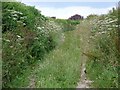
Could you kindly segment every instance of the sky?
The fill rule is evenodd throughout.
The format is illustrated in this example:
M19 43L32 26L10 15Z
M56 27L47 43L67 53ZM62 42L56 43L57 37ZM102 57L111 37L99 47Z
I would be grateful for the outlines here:
M44 2L26 1L25 0L20 2L27 4L25 5L36 6L34 7L41 11L42 14L46 16L51 17L55 16L56 18L65 19L66 19L75 14L78 14L84 16L85 19L88 15L92 14L96 14L100 15L103 14L107 14L109 11L110 10L114 7L116 7L117 3L118 2L48 2L50 1L46 2L48 1Z

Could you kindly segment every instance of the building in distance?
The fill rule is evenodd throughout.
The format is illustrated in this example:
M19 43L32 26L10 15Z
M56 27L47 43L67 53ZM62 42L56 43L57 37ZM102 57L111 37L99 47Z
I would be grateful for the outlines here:
M72 20L83 20L85 18L83 16L76 14L67 19Z

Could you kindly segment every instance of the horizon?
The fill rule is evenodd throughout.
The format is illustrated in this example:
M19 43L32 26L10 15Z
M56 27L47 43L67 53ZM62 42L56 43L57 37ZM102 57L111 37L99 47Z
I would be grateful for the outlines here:
M102 14L107 14L111 9L112 11L113 6L115 8L117 4L116 2L30 2L20 1L23 3L30 6L35 6L35 8L41 11L41 14L45 15L43 16L51 17L55 17L61 19L67 19L72 16L76 14L78 14L84 17L85 18L90 15L93 14L101 15Z

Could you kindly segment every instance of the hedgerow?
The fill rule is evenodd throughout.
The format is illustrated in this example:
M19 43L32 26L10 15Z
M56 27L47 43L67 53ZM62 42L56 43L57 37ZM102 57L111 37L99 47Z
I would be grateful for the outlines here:
M76 25L80 24L80 20L68 20L60 19L55 20L60 24L62 25L63 31L66 31L75 30Z
M91 24L91 31L90 42L91 48L89 54L90 52L93 56L93 58L89 58L88 62L87 60L87 66L86 64L87 69L88 77L92 80L94 81L93 86L94 87L118 87L118 61L120 60L120 56L118 48L119 44L118 43L118 24L118 18L117 9L115 10L114 8L114 10L109 12L109 13L105 15L97 16L93 17L90 19L89 20Z
M62 34L62 30L61 26L57 23L55 21L43 16L35 7L27 6L26 5L19 2L3 2L2 5L2 17L3 15L2 22L2 30L3 36L2 43L3 41L2 50L2 63L3 61L2 68L2 72L3 83L3 87L10 87L9 84L12 81L16 78L19 76L17 75L23 74L23 70L33 65L36 61L41 60L39 61L43 60L44 55L46 54L56 47L58 43L64 35Z

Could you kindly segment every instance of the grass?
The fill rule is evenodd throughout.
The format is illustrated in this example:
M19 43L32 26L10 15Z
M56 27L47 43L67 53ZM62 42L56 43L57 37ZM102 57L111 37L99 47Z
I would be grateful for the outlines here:
M80 54L80 35L77 34L77 31L73 30L75 31L70 31L63 33L65 34L65 38L63 43L62 41L61 44L55 49L45 56L43 62L38 62L35 64L33 65L36 65L32 67L32 69L30 68L26 71L20 76L13 81L11 83L11 87L25 87L29 86L30 82L29 76L30 78L32 74L33 75L35 80L35 87L40 88L67 88L67 87L71 88L75 88L77 85L78 80L79 82L80 76L80 69L81 65L80 56L81 52Z
M102 63L99 63L99 65L97 61L96 63L92 61L90 63L90 60L88 64L87 62L87 75L89 78L90 79L94 81L95 82L91 85L94 87L99 88L97 87L104 88L108 88L112 87L110 88L114 87L114 88L118 86L118 84L117 81L118 83L117 77L118 79L118 75L116 71L115 67L109 66L107 65L105 68Z
M117 84L118 76L116 68L117 70L117 61L120 60L119 53L117 58L117 52L115 48L115 41L112 37L116 39L115 35L111 36L114 31L110 33L105 33L107 28L111 29L108 27L102 27L102 32L99 26L105 24L105 26L112 26L104 23L105 19L102 20L102 22L98 19L101 23L93 22L97 20L92 19L93 25L91 24L90 26L90 22L86 20L81 23L80 21L80 26L77 27L78 30L74 30L76 26L74 25L79 24L78 20L77 22L62 20L52 21L47 18L44 17L36 11L36 9L24 6L17 4L19 5L15 4L16 11L17 9L24 13L24 8L28 9L28 13L30 9L31 13L30 14L26 13L28 18L23 21L28 21L25 23L27 27L22 26L24 25L19 25L19 23L15 23L11 17L11 24L8 18L8 11L7 13L5 9L3 14L7 15L3 18L3 21L7 21L7 22L2 23L7 25L3 28L4 33L3 34L3 61L3 71L5 72L5 76L3 73L3 84L7 84L7 87L16 88L26 87L33 88L76 88L77 84L78 81L79 83L80 75L81 65L84 60L86 61L86 59L82 58L82 55L86 55L89 59L87 61L86 66L87 78L93 81L92 86L97 88L100 87L102 88L107 87L118 87L118 82ZM15 6L11 2L10 7ZM91 28L95 31L91 33L90 33L91 29ZM94 39L90 41L89 39L90 37L94 38ZM4 4L6 8L7 3L4 3ZM115 30L115 27L113 27L112 30ZM89 34L93 34L94 35L89 36ZM108 22L108 19L106 19L106 22ZM14 28L18 28L15 31ZM95 25L100 24L96 27ZM36 21L37 22L33 23L32 22ZM36 29L31 29L34 27ZM6 31L8 30L13 30L11 31ZM9 29L6 28L9 27ZM65 31L67 32L62 32ZM48 52L50 53L45 53Z
M95 33L96 32L95 34L92 29L91 32L92 32L90 37L93 37L90 40L90 45L91 45L89 54L93 54L92 55L97 57L93 58L88 57L90 58L88 59L86 64L87 78L88 78L93 81L95 81L92 83L92 87L99 88L118 88L118 71L117 73L118 65L118 61L120 60L119 53L116 48L115 41L115 39L112 39L116 37L115 30L116 32L116 28L112 27L111 26L111 31L107 30L108 28L101 26L103 28L101 29L98 27L100 26L96 26L96 27ZM100 29L103 33L103 31L107 32L105 33L104 34L100 32ZM106 23L106 27L107 26L107 25L112 26L112 25ZM104 22L107 20L103 19L102 22ZM93 25L91 25L91 26L95 27L94 25L95 23L95 21ZM97 23L99 24L97 25L102 25L102 23ZM108 17L107 15L106 17ZM115 24L114 22L113 24Z
M98 45L94 43L92 43L96 41L91 41L87 38L90 31L88 32L89 28L90 30L89 23L90 22L85 22L79 27L77 28L81 30L76 30L64 32L64 37L66 37L61 39L64 39L59 41L61 41L57 47L53 50L46 54L43 59L45 60L38 61L31 66L26 69L28 70L23 71L21 75L15 77L14 81L12 81L9 85L9 87L17 87L15 88L22 87L30 87L31 84L35 84L31 87L40 88L76 88L77 84L77 82L79 82L80 77L80 73L82 61L80 58L81 58L81 54L85 48L87 46L90 51L91 52L84 52L89 55L88 56L92 55L93 56L99 56L99 55L102 57L89 58L87 61L86 66L87 78L95 82L92 83L92 87L99 88L108 88L113 87L111 88L118 87L118 76L117 72L116 67L110 64L108 64L110 60L111 61L116 60L116 58L113 53L111 51L109 56L106 55L106 53L101 53L100 52L98 48L96 50L95 46ZM89 41L89 46L85 44L85 41L86 39L86 42ZM106 42L103 41L103 44L102 43L100 44L105 45L106 45ZM96 40L98 44L98 42L100 43L97 39L99 39L100 38L95 38ZM105 51L104 47L103 50ZM102 56L101 56L102 54L104 55ZM33 81L31 80L32 78L33 80Z

